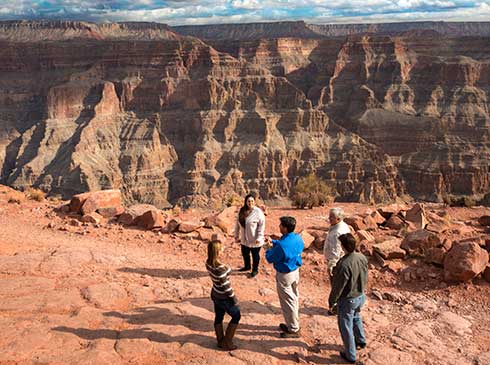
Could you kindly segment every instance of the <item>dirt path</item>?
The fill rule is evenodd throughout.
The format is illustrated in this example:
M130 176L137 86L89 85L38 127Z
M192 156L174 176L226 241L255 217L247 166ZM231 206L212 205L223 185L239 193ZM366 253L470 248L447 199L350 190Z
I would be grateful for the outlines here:
M0 338L0 364L275 364L298 363L339 364L340 339L335 317L326 316L325 309L328 290L321 255L316 251L306 252L301 282L301 322L303 337L299 339L280 339L277 327L282 318L276 293L273 268L263 262L260 275L253 279L237 274L231 278L240 301L243 315L237 335L238 350L230 352L218 351L215 345L212 308L209 296L210 281L204 269L205 244L197 241L166 236L109 225L100 228L62 225L48 205L30 202L19 205L0 202L0 324L3 332ZM396 293L399 297L392 301L369 299L364 315L369 345L360 355L369 364L490 364L490 285L481 281L456 287L448 287L440 282L440 273L423 283L404 288L396 275L374 269L370 273L371 289ZM227 244L226 261L236 268L240 264L238 247ZM275 211L269 216L272 221L285 212ZM314 225L321 214L309 218Z

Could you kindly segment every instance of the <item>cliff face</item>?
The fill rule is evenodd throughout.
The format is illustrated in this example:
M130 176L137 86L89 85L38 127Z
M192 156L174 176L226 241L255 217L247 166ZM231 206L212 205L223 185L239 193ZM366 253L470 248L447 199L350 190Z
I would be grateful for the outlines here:
M444 193L478 195L490 190L489 43L485 37L448 38L424 32L402 36L372 35L330 38L301 37L252 39L256 33L234 34L247 40L220 39L203 42L198 39L175 34L164 25L130 23L97 25L86 23L35 23L10 22L0 24L0 114L0 182L17 187L37 186L46 191L68 195L89 190L121 188L128 202L147 202L162 206L182 201L192 205L256 189L265 200L288 195L296 177L314 172L336 188L340 200L375 202L391 200L407 191L416 198L439 199Z
M285 78L273 75L266 68L223 53L197 40L174 36L167 40L151 41L81 40L73 38L66 42L1 42L0 83L0 107L3 112L0 123L0 161L2 182L16 187L37 186L47 191L69 195L82 191L121 187L127 201L149 202L161 206L180 201L195 203L232 192L241 194L255 189L266 199L287 195L296 177L315 171L336 187L341 199L370 202L390 200L403 191L403 184L391 159L370 143L330 122L326 113L314 107L304 94Z
M490 73L490 43L488 37L471 37L449 38L431 33L420 33L403 36L355 36L343 38L310 39L286 38L251 41L209 41L217 50L222 50L268 69L277 76L283 76L302 91L317 109L326 112L331 120L378 147L390 156L397 166L410 194L418 198L434 200L445 194L458 194L479 195L489 190L490 117L489 113Z

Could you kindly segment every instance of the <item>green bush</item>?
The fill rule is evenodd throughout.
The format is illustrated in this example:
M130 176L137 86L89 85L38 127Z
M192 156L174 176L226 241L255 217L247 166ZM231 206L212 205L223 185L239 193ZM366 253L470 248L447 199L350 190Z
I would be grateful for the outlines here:
M314 174L311 174L305 177L299 178L292 192L291 198L294 206L300 208L311 208L317 206L322 206L333 202L335 193L333 188Z

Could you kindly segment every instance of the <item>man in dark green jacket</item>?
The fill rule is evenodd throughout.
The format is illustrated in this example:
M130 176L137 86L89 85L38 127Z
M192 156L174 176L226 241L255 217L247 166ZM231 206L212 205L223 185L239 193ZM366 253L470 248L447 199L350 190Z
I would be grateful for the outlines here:
M361 364L362 362L356 362L356 347L365 348L366 342L360 311L365 301L365 295L364 293L367 281L368 271L368 260L362 253L355 252L356 246L356 239L352 234L348 233L338 237L346 254L336 265L333 278L332 289L329 298L329 305L331 309L337 304L338 312L338 324L345 350L340 352L341 357L350 363L354 363Z

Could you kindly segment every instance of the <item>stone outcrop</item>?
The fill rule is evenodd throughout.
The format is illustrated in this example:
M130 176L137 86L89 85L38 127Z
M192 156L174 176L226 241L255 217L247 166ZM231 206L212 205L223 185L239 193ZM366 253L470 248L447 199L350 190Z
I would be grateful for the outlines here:
M463 282L471 280L484 271L489 261L489 254L476 243L474 242L467 242L463 243L455 243L445 257L444 262L444 277L446 281L454 281Z
M437 235L432 232L422 229L410 233L404 238L401 244L401 248L405 250L409 255L414 256L419 256L424 257L427 251L432 248L437 247L441 245L441 240Z

